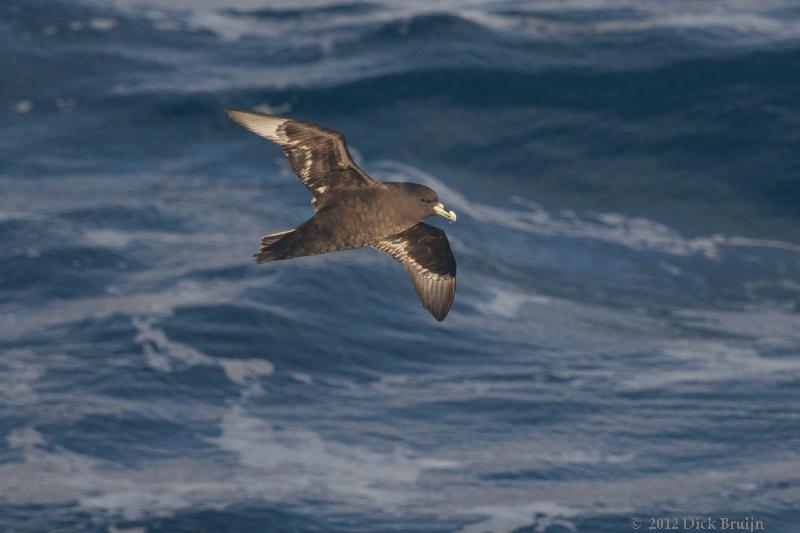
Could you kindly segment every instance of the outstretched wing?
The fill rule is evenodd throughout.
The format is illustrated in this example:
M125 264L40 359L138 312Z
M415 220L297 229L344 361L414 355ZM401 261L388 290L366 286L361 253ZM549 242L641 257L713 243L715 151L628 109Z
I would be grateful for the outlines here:
M370 245L374 248L388 254L403 264L424 307L440 322L444 319L452 306L456 285L456 263L444 231L424 223L420 223L390 238Z
M347 149L343 135L310 123L251 111L225 109L226 113L235 121L252 132L280 145L287 156L291 167L302 182L312 193L312 204L317 210L335 193L345 190L374 185L378 183L361 170L352 159Z

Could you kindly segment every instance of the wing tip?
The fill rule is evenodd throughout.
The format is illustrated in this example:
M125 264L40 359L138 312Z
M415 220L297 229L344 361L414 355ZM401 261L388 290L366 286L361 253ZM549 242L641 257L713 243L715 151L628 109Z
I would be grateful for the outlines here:
M424 306L437 321L441 322L445 319L452 307L454 301L456 286L456 278L453 276L451 284L440 284L434 289L435 293L432 299L429 294L424 296L419 291L418 294Z
M255 113L255 112L242 109L234 108L223 108L224 112L231 118L237 122L238 122L249 114Z
M232 117L236 116L243 117L257 117L281 120L285 121L290 119L286 117L270 114L255 110L250 109L234 108L223 108L223 111L227 114Z
M442 322L448 315L452 305L452 302L451 304L443 306L436 308L428 308L428 310L431 314L438 322Z
M292 119L267 114L256 111L231 108L223 108L226 114L233 120L248 130L256 134L274 142L286 142L285 135L279 133L280 126Z

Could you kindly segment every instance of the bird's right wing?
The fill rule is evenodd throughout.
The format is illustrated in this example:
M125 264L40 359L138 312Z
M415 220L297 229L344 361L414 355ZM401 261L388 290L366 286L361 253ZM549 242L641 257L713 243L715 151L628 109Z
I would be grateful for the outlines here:
M390 238L373 243L371 247L386 253L402 263L410 278L417 294L423 306L440 322L444 319L452 306L456 285L456 263L444 231L424 223L420 223Z
M318 210L332 193L374 185L378 183L361 170L352 159L347 149L344 138L340 133L306 122L250 111L226 109L226 113L235 121L252 132L280 145L287 156L291 167L302 182L312 193L312 205Z

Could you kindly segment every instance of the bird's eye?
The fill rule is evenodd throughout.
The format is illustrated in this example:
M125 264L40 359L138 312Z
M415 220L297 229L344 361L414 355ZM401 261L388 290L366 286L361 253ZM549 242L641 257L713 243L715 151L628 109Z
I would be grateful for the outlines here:
M427 199L423 197L419 197L420 201L425 203L429 203Z

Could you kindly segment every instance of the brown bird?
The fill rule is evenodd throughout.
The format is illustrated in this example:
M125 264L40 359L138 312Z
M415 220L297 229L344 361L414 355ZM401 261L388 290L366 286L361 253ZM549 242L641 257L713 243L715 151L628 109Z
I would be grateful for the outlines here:
M259 263L369 246L393 257L404 266L423 305L438 321L443 320L452 306L456 284L456 263L444 231L421 221L431 216L440 215L454 223L457 214L445 208L435 191L425 186L413 183L381 182L370 177L351 160L343 135L311 123L250 111L225 109L231 118L250 131L280 145L288 158L292 169L312 194L312 204L317 214L296 228L268 235L262 238L260 251L255 257Z

